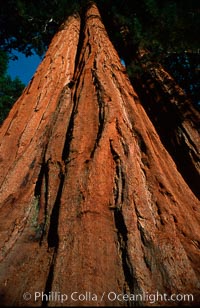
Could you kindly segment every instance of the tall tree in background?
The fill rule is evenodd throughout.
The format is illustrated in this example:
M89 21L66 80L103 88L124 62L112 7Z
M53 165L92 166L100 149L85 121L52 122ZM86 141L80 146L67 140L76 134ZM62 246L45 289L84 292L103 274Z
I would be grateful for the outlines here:
M123 65L108 37L96 6L92 4L82 16L73 15L64 23L55 36L47 52L32 81L15 104L1 128L0 142L1 186L0 196L1 240L1 258L0 269L1 305L34 306L60 305L60 301L55 299L43 301L41 296L35 301L35 292L45 293L58 292L69 295L65 305L75 306L84 304L80 301L75 301L70 296L73 292L83 293L91 292L95 301L85 300L84 305L115 306L135 305L130 299L126 301L111 301L108 295L112 291L118 294L172 294L193 294L194 300L191 304L199 302L199 278L200 274L199 247L200 238L199 231L200 213L198 200L177 169L173 160L161 142L159 137L130 82ZM190 133L190 141L195 139L195 147L199 146L195 128ZM163 301L159 296L157 304L169 306L169 301ZM31 296L27 303L22 296L29 291ZM136 304L150 304L143 299Z
M143 64L144 68L143 75L137 78L132 82L135 86L135 88L146 111L154 125L163 143L173 158L179 171L196 196L200 198L199 167L200 156L199 147L200 143L199 136L199 124L200 116L199 111L195 107L191 99L187 96L185 92L163 66L158 63L154 63L150 62L147 66Z
M4 119L5 119L9 112L13 104L18 98L22 93L23 88L24 89L25 85L21 82L19 78L17 76L13 81L12 78L7 74L8 58L9 58L6 52L0 52L0 125L1 125Z

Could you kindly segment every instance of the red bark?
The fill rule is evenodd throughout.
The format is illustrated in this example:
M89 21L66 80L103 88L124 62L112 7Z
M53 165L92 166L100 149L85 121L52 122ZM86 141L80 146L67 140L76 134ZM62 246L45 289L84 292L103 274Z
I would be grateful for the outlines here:
M44 292L44 294L67 294L68 298L64 305L71 306L93 305L106 306L120 306L133 305L134 301L111 301L108 295L112 292L119 294L154 294L193 293L195 303L199 301L199 281L200 271L199 246L200 238L199 231L200 213L198 201L181 176L169 154L165 149L131 85L124 68L106 33L97 9L93 4L88 10L85 17L85 27L80 29L83 41L79 33L80 22L78 17L71 17L60 32L54 38L46 56L35 75L32 82L15 105L1 129L1 193L0 197L1 237L1 246L0 281L2 297L1 302L5 305L38 306L42 305L40 296L35 302L35 292ZM91 292L92 297L77 301L70 295L74 292L82 293ZM52 296L46 305L61 305L60 301ZM27 302L23 298L24 292L30 292L32 298ZM163 301L159 298L157 305L169 305L169 301ZM148 305L152 303L138 300L137 304Z
M150 63L144 70L143 78L138 80L135 84L143 105L154 125L163 143L171 155L175 162L179 171L191 189L198 198L200 197L200 169L199 165L200 155L199 151L200 147L199 124L200 115L199 111L195 108L184 92L170 75L166 71L161 65Z

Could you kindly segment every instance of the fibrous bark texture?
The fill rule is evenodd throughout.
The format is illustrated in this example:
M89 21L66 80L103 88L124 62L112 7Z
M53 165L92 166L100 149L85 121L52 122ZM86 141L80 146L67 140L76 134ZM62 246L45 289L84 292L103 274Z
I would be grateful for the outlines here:
M174 162L162 144L157 133L142 106L131 84L116 52L109 40L96 6L92 5L87 11L81 23L79 17L73 16L63 26L54 38L44 59L31 82L14 106L2 127L0 136L1 190L0 196L1 242L0 280L2 305L31 306L82 306L86 305L99 306L151 305L146 299L134 301L128 298L129 294L178 294L191 293L194 297L194 303L199 301L200 255L200 236L199 232L200 214L199 202L178 171ZM126 300L113 299L114 294L128 294ZM169 301L164 301L159 297L154 305L169 305ZM49 299L42 296L35 298L35 292L53 295ZM59 294L66 294L67 300L63 304L59 300ZM87 294L86 298L77 300L77 294ZM27 291L29 301L26 301Z
M143 105L149 116L156 128L162 141L176 163L178 169L191 189L198 198L200 198L200 167L199 163L200 159L200 127L199 125L200 115L199 111L195 108L182 89L178 85L175 80L171 77L161 65L150 63L147 67L143 67L145 72L142 79L138 80L136 87Z

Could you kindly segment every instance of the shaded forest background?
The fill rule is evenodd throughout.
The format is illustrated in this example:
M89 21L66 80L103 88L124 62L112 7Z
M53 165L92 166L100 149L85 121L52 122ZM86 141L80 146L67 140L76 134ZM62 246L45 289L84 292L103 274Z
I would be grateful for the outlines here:
M139 96L141 91L140 85L142 80L145 82L149 73L149 68L154 64L160 63L173 77L191 100L196 108L200 110L200 82L199 73L200 69L199 62L200 41L198 33L200 26L200 6L198 0L187 1L183 0L172 1L168 0L137 0L111 1L97 0L96 3L99 9L110 38L120 56L124 61L133 86L137 89ZM65 0L59 1L55 0L50 3L47 1L38 1L11 0L1 3L0 14L0 124L4 120L13 104L22 92L24 85L17 77L14 81L7 73L7 67L9 59L16 59L12 52L14 50L21 52L27 56L31 56L35 51L38 55L43 56L48 47L53 36L67 16L77 12L81 13L88 1L82 0Z

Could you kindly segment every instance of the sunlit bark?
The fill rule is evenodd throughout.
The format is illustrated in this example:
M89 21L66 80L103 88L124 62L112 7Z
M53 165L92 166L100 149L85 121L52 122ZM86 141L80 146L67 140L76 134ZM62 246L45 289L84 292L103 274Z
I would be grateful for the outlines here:
M68 294L66 306L98 305L103 306L124 306L136 304L130 301L110 301L108 294L112 292L119 294L174 293L192 293L198 301L200 260L199 248L200 236L199 232L200 210L198 201L177 170L172 159L162 143L131 85L127 75L114 48L109 40L97 9L94 4L88 9L80 27L79 17L75 16L71 17L55 37L43 61L30 84L13 108L1 129L1 192L0 196L1 244L0 282L3 305L41 306L41 295L35 302L35 292ZM96 300L75 301L71 296L72 292L84 293L91 292ZM54 297L42 305L61 305L60 301ZM23 299L24 292L30 292L32 297L28 302ZM150 302L138 301L139 305L150 305ZM170 303L161 301L156 304L167 305Z

